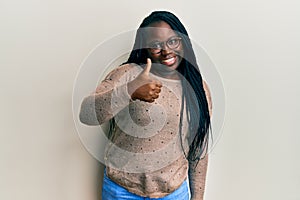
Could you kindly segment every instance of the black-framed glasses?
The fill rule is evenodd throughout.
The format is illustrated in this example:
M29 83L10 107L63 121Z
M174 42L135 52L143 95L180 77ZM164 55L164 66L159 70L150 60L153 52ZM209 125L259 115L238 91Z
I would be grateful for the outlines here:
M160 53L165 46L166 45L169 49L173 50L177 48L178 48L181 43L182 38L177 36L176 37L172 37L166 41L164 42L160 42L156 41L149 44L147 46L150 50L151 53L155 53L156 54Z

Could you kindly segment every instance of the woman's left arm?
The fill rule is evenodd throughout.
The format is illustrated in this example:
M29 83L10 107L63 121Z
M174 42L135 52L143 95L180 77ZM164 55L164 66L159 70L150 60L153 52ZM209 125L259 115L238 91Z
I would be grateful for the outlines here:
M202 200L204 199L204 195L206 179L207 170L208 162L208 155L207 155L202 159L201 159L197 165L196 167L196 162L189 162L189 180L191 196L191 200Z
M204 199L204 195L206 179L208 163L208 155L206 155L203 159L202 158L196 166L196 162L189 162L189 170L188 175L189 173L189 179L191 196L191 200L202 200ZM210 118L211 118L212 114L212 104L210 91L208 86L206 82L204 80L203 82L203 87L205 91L206 95L207 102L208 102Z

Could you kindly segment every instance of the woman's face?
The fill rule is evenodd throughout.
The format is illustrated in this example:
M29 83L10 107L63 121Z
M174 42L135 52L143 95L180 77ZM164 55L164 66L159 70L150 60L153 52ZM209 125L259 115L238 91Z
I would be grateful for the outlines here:
M146 43L149 48L147 48L148 54L151 59L153 63L157 63L161 64L167 68L165 69L172 71L176 69L179 65L182 59L184 51L183 52L183 47L181 39L172 29L169 24L163 21L159 21L161 22L157 22L150 24L151 28L147 29L147 36ZM162 47L160 49L154 47Z

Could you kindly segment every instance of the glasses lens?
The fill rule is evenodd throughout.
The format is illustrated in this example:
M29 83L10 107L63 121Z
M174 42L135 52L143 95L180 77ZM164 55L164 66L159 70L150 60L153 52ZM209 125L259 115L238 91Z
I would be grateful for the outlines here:
M162 47L161 43L157 42L155 42L150 44L149 45L150 51L153 53L159 53L161 51Z
M181 39L182 38L175 37L177 38L172 38L166 42L168 43L167 44L170 49L174 49L178 47L180 43Z

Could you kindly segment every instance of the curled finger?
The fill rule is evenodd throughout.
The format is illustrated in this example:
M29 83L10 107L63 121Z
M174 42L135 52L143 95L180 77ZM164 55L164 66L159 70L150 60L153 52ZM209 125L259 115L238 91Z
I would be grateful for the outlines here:
M153 99L156 99L160 96L158 95L160 94L156 93L153 95L152 96Z
M157 87L154 89L155 94L156 93L160 93L161 92L161 88Z
M154 82L156 86L157 87L161 88L162 87L162 83L160 81L156 80Z

